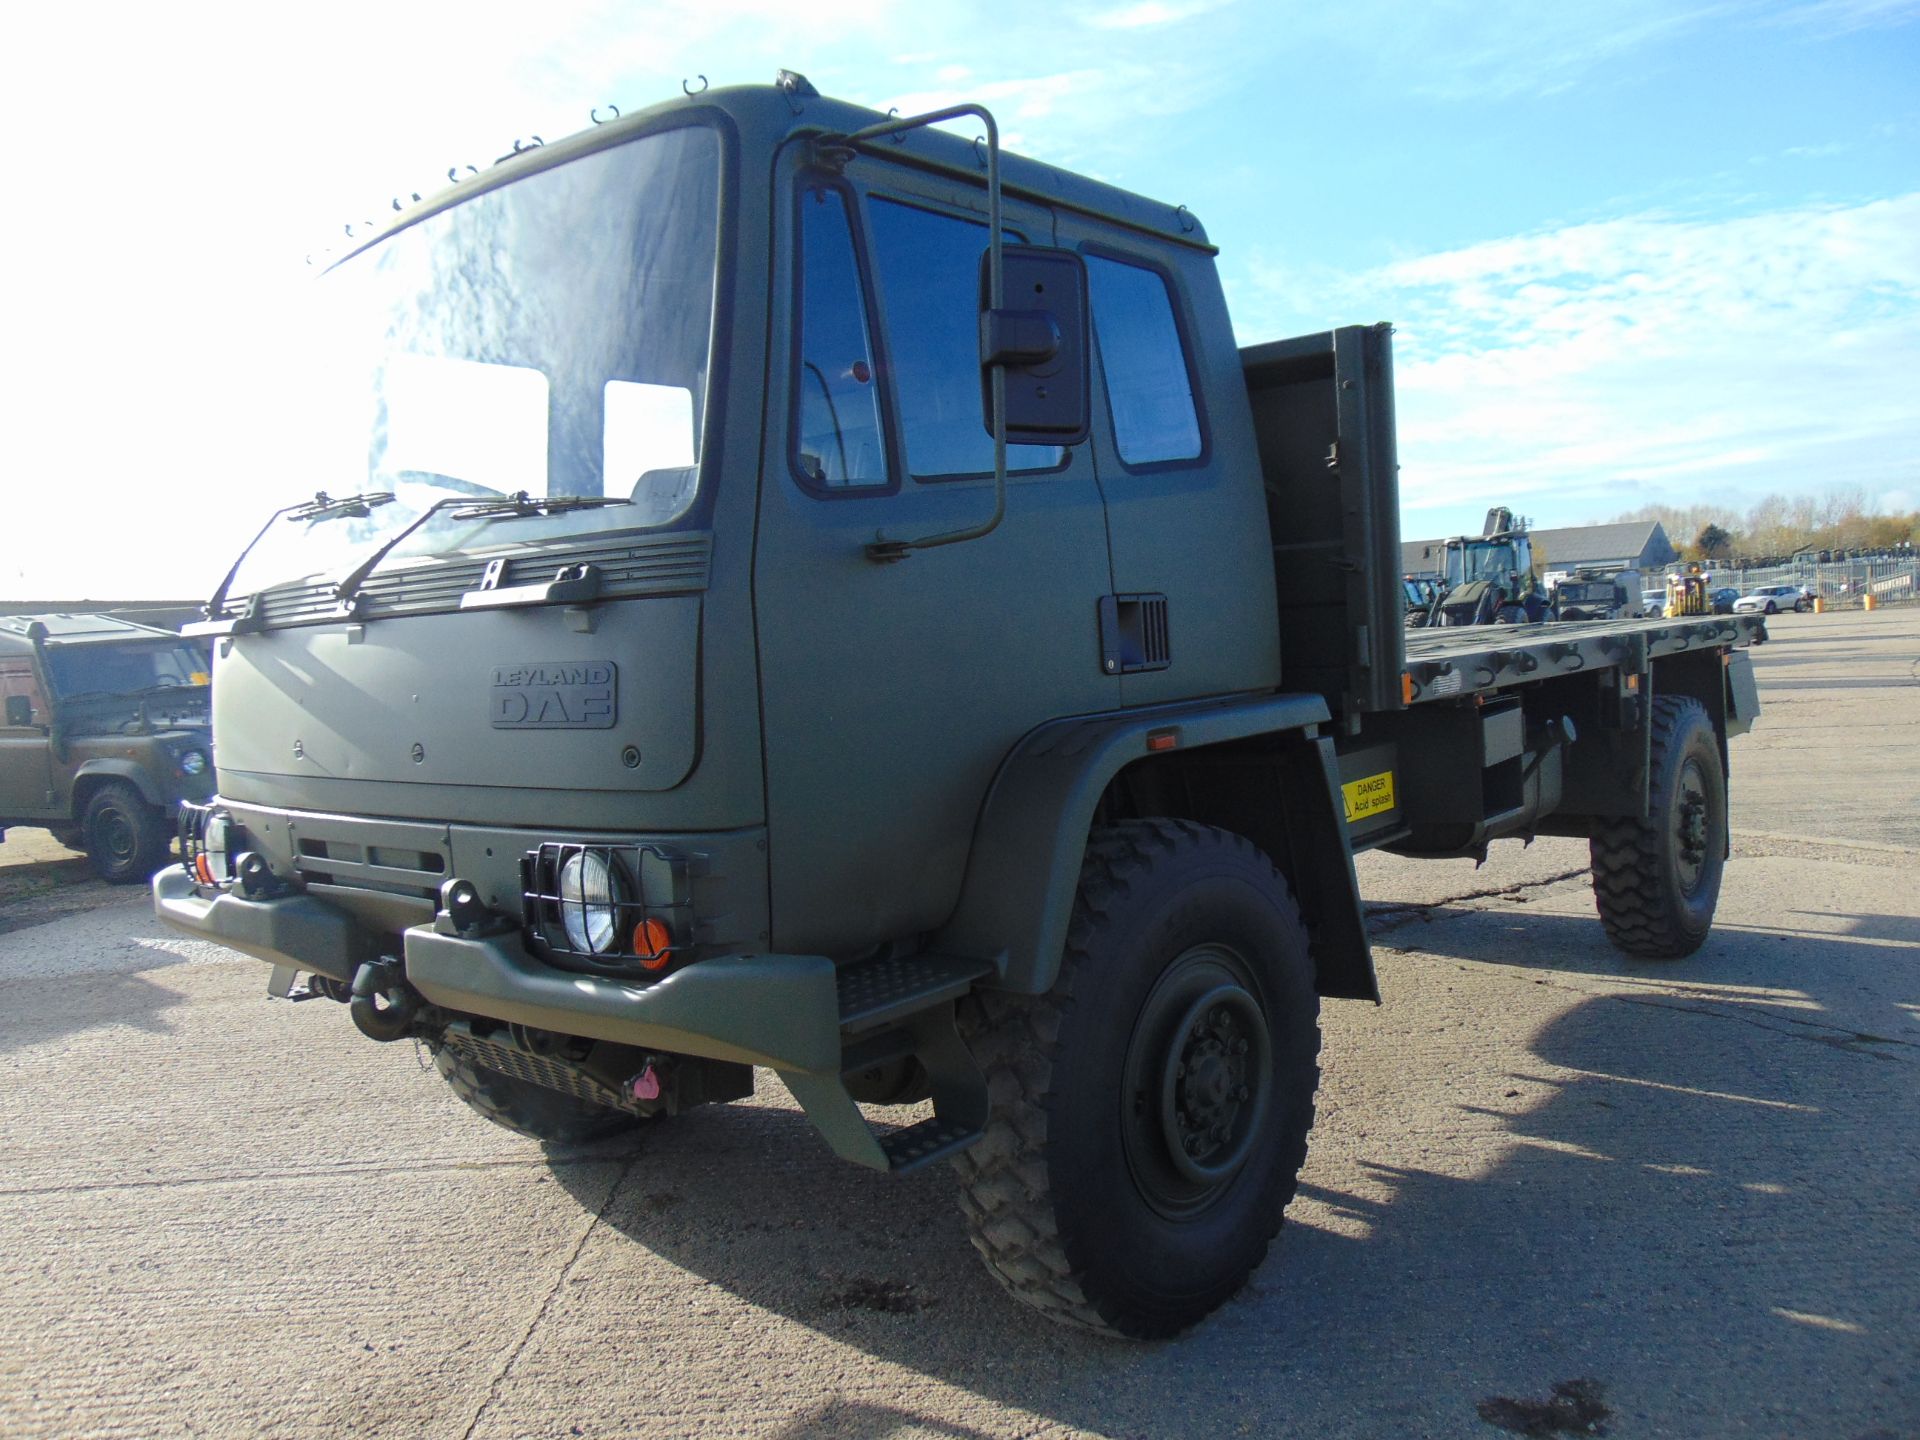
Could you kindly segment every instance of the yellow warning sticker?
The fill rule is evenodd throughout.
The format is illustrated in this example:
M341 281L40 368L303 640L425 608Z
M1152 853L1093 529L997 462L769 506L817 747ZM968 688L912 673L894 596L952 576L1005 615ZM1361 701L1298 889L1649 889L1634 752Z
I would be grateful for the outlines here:
M194 671L190 673L189 684L196 686L203 686L210 684L210 673Z
M1346 822L1351 823L1380 812L1393 809L1395 805L1393 771L1388 771L1343 784L1343 789Z

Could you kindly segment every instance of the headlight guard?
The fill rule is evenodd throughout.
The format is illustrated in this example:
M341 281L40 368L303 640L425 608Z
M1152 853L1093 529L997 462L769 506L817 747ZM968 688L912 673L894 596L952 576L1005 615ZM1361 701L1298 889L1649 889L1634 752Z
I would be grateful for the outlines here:
M524 935L532 952L557 966L637 979L655 979L689 958L693 943L686 859L653 845L547 842L523 855L521 866Z

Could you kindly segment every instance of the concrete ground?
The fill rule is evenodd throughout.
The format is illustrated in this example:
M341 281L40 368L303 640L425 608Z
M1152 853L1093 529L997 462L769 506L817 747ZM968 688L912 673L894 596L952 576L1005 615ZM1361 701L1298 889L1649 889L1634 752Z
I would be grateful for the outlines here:
M1609 1433L1615 1436L1920 1438L1920 611L1782 617L1757 657L1766 714L1733 748L1736 846L1713 940L1684 963L1631 963L1610 950L1594 917L1580 842L1501 843L1486 867L1364 859L1386 1005L1328 1004L1320 1120L1290 1222L1246 1292L1185 1338L1146 1347L1062 1331L1005 1300L967 1247L945 1170L892 1180L835 1163L770 1077L754 1101L690 1114L613 1148L552 1156L469 1115L408 1048L362 1041L336 1006L267 1001L264 966L160 931L140 895L43 881L66 853L23 831L0 847L0 1427L5 1435L538 1436L1480 1436Z

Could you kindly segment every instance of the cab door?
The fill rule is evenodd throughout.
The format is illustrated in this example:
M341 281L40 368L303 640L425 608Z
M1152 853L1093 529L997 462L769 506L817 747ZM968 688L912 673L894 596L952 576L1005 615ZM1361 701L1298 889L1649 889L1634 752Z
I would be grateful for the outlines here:
M1247 392L1211 252L1203 246L1101 222L1078 212L1061 213L1059 244L1078 250L1085 258L1097 362L1092 397L1093 437L1107 503L1117 610L1139 612L1158 644L1123 659L1123 698L1128 707L1274 687L1281 676L1274 585L1274 551L1257 455L1251 447Z
M23 819L46 815L52 807L50 719L45 693L36 676L30 656L0 658L0 718L0 817Z
M1104 668L1099 637L1099 603L1111 590L1104 506L1089 447L1010 447L1005 520L988 535L881 564L867 555L869 541L944 533L982 521L993 509L992 442L981 415L977 320L979 260L987 241L984 188L861 155L840 175L808 171L797 148L777 171L772 337L754 580L764 716L774 946L839 955L937 927L955 905L980 805L1003 758L1024 733L1052 718L1115 708L1119 679ZM1054 225L1047 210L1009 201L1004 214L1009 237L1050 244Z

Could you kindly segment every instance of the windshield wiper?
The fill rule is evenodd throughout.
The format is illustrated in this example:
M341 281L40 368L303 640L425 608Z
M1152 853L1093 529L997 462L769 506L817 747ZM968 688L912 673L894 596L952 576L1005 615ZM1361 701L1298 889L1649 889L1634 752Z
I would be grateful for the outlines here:
M402 542L429 522L435 515L451 510L455 520L524 518L567 511L633 503L630 499L619 497L560 496L534 497L524 491L494 500L476 500L468 496L457 496L436 502L375 550L335 586L336 599L343 611L351 612L355 609L360 586L384 558Z
M371 492L335 499L320 491L312 500L277 510L242 550L202 610L209 622L223 618L225 601L231 586L247 556L282 518L315 521L344 516L364 517L370 514L373 508L392 502L396 497L390 492Z

